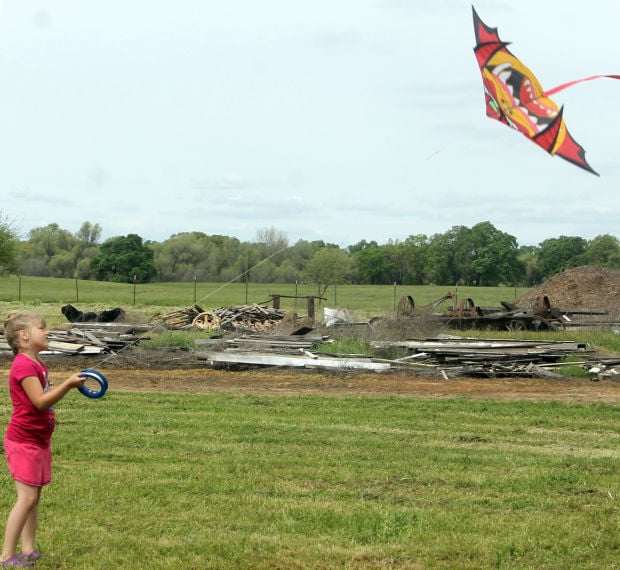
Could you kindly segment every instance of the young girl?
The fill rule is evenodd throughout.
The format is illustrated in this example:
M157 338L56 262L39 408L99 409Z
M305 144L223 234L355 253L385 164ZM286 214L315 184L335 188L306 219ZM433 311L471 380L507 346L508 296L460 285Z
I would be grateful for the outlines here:
M55 425L55 416L53 405L59 401L73 388L82 386L86 380L77 373L71 376L54 389L50 386L47 367L37 355L48 348L48 342L45 319L37 313L13 311L6 318L4 324L5 336L15 355L10 371L9 386L13 409L4 440L4 447L7 463L16 486L17 500L8 517L0 564L4 567L20 567L33 566L42 555L35 549L35 537L37 526L38 506L42 488L51 482L51 438ZM17 554L17 546L21 536L22 552Z

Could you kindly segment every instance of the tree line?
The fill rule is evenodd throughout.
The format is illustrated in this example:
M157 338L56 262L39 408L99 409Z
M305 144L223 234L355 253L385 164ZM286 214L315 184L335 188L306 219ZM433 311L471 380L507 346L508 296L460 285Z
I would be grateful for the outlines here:
M566 236L546 239L537 246L519 246L515 237L494 227L489 221L483 221L471 227L454 226L442 233L412 235L401 241L390 241L385 244L364 240L344 248L327 242L300 240L290 245L286 234L272 227L258 230L255 242L241 241L237 238L194 231L175 234L163 242L145 241L137 234L113 237L101 242L101 225L85 221L77 233L71 233L54 223L31 230L25 239L20 239L9 219L0 212L0 272L33 276L45 276L131 283L160 282L230 282L236 280L269 283L311 282L325 288L334 283L368 284L497 286L502 285L534 286L564 270L581 265L620 268L620 242L615 236L604 234L589 240L580 237Z

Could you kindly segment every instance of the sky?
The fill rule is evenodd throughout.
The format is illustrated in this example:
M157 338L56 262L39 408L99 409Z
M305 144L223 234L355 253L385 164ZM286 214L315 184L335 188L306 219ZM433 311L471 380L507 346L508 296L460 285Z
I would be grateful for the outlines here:
M271 228L284 233L290 242L321 240L344 247L366 240L382 244L421 234L444 233L453 226L470 226L485 221L516 237L519 245L537 245L548 237L577 236L590 239L603 234L620 235L620 113L620 81L605 79L582 83L555 95L572 136L586 149L588 161L600 178L542 150L518 133L486 117L480 74L473 52L472 2L455 0L105 0L2 0L0 11L0 211L25 238L30 230L54 223L75 234L86 220L102 227L102 239L136 233L146 240L162 241L179 232L197 231L255 241L260 231ZM617 39L620 4L615 0L520 0L479 0L473 3L484 23L497 28L513 53L534 71L545 89L592 74L620 74L620 43Z

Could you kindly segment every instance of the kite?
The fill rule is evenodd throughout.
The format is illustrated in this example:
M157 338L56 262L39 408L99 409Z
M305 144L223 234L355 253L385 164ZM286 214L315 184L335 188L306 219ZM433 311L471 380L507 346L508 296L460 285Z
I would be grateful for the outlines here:
M517 58L506 47L510 44L499 39L497 28L491 28L484 24L472 6L476 44L474 51L482 76L485 95L486 115L517 130L552 155L557 155L589 172L599 176L585 160L585 150L576 142L568 131L563 116L563 106L559 107L549 96L575 84L603 77L620 79L620 75L596 75L568 82L545 92L536 76Z

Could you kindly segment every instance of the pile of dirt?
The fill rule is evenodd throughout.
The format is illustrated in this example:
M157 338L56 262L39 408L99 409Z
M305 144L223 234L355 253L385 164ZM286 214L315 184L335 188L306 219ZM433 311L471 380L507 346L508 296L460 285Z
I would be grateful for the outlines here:
M598 309L607 310L611 317L620 317L620 270L604 268L593 266L582 266L559 273L518 299L515 303L520 307L531 308L537 296L547 296L552 307L558 307L562 309L580 308L585 309Z

